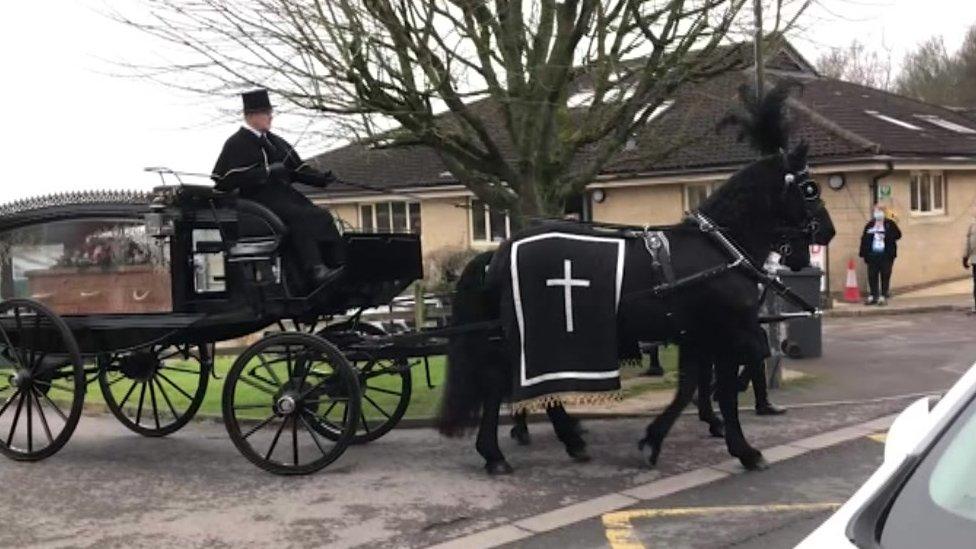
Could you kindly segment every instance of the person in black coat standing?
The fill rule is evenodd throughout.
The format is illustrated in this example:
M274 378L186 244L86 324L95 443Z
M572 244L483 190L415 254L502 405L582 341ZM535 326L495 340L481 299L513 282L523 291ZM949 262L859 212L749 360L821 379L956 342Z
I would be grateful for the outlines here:
M329 171L321 172L304 163L290 144L270 131L273 113L267 90L259 89L242 94L244 109L244 125L226 141L213 169L211 178L215 181L217 190L227 192L238 191L241 197L261 203L279 216L289 229L290 243L302 266L313 281L320 285L340 278L345 266L345 249L333 217L328 210L315 206L304 194L291 187L293 181L316 187L324 187L337 179Z
M877 203L873 210L872 219L865 226L861 238L859 254L867 264L870 295L865 301L866 305L885 305L889 297L890 281L894 262L897 255L897 242L902 235L898 225L886 215L886 209Z

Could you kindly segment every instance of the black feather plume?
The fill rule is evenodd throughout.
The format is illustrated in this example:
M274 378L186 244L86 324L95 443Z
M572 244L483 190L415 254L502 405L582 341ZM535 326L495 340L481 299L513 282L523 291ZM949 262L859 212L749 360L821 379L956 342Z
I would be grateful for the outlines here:
M781 80L758 100L754 87L744 84L738 88L742 109L738 112L731 113L722 119L717 126L717 131L721 131L727 127L733 126L738 128L737 141L747 140L752 147L764 155L772 154L788 147L789 127L784 105L793 88L800 87L799 83L793 80Z

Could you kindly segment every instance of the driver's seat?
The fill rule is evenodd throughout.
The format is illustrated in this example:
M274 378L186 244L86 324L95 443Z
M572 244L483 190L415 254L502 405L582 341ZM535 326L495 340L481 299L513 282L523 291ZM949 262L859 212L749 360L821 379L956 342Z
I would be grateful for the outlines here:
M238 221L238 237L230 246L227 251L227 261L232 262L239 262L271 260L278 251L288 232L287 228L278 216L262 204L247 199L237 199Z

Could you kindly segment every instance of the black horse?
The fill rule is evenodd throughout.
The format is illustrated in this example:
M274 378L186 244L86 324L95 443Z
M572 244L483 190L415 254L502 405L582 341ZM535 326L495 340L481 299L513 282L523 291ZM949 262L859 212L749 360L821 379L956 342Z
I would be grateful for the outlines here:
M641 242L627 241L622 295L617 320L624 336L635 341L675 341L681 345L681 360L686 371L715 359L717 398L726 424L725 433L728 449L748 470L764 467L763 456L744 439L737 417L737 365L754 363L765 357L765 340L757 336L759 297L757 289L758 267L772 250L807 237L817 226L817 216L827 215L815 184L807 176L806 145L801 143L788 152L778 150L740 170L704 202L695 216L664 230L670 244L674 276L688 283L664 294L651 290L661 280ZM497 432L500 405L511 391L512 370L517 362L505 350L503 334L466 333L451 338L448 353L448 380L439 420L441 433L457 436L480 422L476 449L486 460L489 473L506 473L512 470L498 447ZM484 254L467 266L458 284L454 305L454 324L481 323L499 318L504 278L492 274L505 273L507 253L498 253L491 260ZM786 142L781 108L785 95L770 94L769 105L757 104L751 129L764 152ZM576 428L550 408L555 430L571 456L585 458L585 443ZM641 445L649 450L648 461L654 463L667 430L658 423L649 427ZM787 255L784 261L795 270L808 264L799 245L796 253ZM503 252L512 241L502 244Z
M695 401L699 420L707 424L710 435L717 438L724 438L724 423L715 412L712 405L714 370L714 361L710 359L694 365L690 360L680 362L678 372L678 387L668 413L663 413L659 418L655 432L667 431L660 428L666 420L670 426L686 406L693 395L698 395ZM826 208L819 208L813 213L816 230L788 235L776 249L780 264L797 266L810 264L809 246L813 244L827 245L836 233ZM561 405L555 405L548 414L553 424L565 422L565 425L556 425L558 432L571 429L583 434L585 430L577 419L569 415ZM524 447L532 442L528 427L527 411L523 411L512 415L513 426L510 431L511 437ZM765 368L765 361L744 365L739 377L739 391L744 392L757 373ZM575 448L574 457L582 460L586 459L584 452ZM765 290L762 296L767 299L772 299L772 293ZM490 260L490 251L482 260ZM759 333L760 337L767 337L765 332ZM757 400L760 395L757 388ZM656 348L651 352L658 353Z

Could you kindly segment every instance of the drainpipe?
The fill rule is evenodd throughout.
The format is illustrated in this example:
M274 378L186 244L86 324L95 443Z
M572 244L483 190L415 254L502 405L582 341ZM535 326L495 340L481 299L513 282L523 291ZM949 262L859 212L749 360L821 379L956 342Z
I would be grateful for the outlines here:
M879 198L879 181L894 172L893 161L888 160L886 163L886 169L872 176L870 186L871 200L868 209L868 215L870 216L871 209L878 200Z

